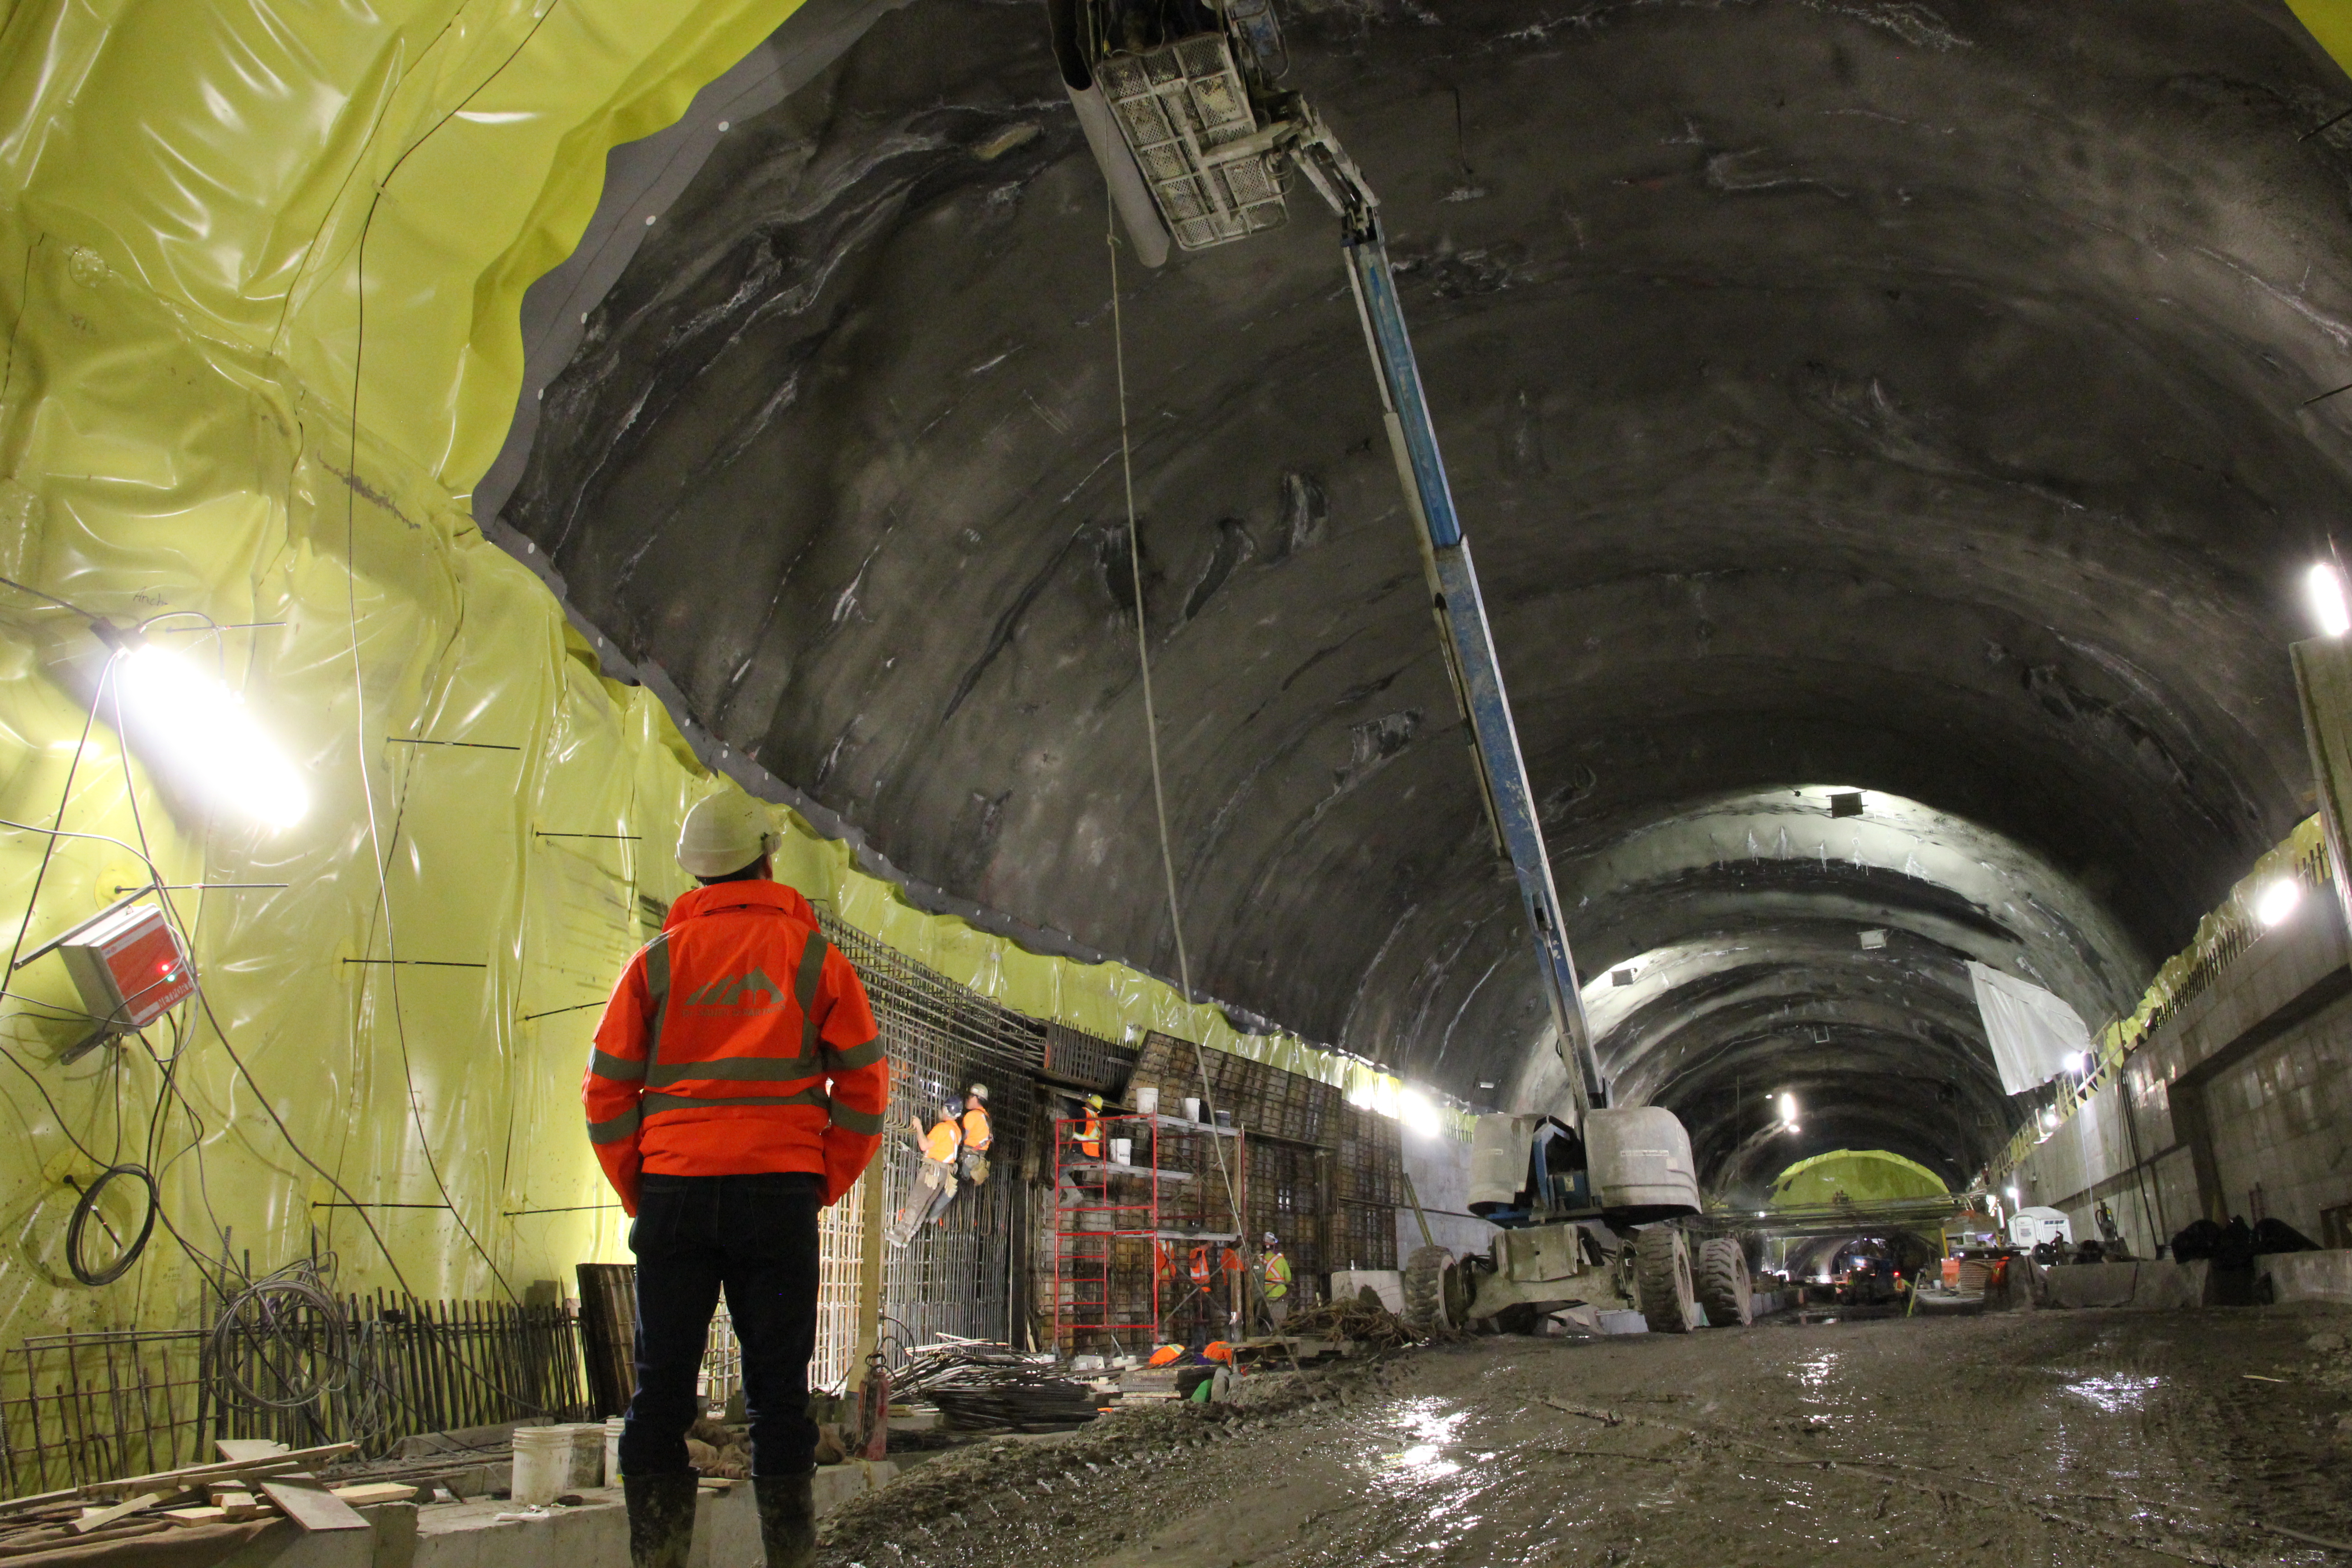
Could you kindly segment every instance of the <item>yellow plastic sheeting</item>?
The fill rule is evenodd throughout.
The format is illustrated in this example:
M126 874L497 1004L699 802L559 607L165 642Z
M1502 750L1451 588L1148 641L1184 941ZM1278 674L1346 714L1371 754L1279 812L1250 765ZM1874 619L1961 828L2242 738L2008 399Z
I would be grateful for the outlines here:
M575 1089L588 1038L612 976L685 880L667 853L686 806L713 786L649 695L605 682L539 583L474 528L464 492L500 443L518 387L520 289L572 246L593 206L607 146L658 127L789 13L793 0L608 0L233 10L51 0L11 12L0 67L0 302L10 326L0 384L0 573L125 624L140 621L237 689L310 781L312 809L296 826L265 833L144 775L101 721L77 752L106 655L79 616L0 587L0 909L13 939L59 809L63 837L24 928L36 943L157 873L173 891L211 1005L67 1067L56 1058L86 1030L58 959L15 975L0 1026L10 1136L0 1152L0 1346L57 1328L201 1321L209 1306L189 1253L264 1271L318 1250L338 1256L342 1286L478 1297L616 1253L621 1231L582 1135ZM1359 1089L1380 1075L1290 1039L1250 1037L1132 970L1047 959L914 908L794 823L784 873L894 947L1022 1011L1121 1039L1155 1027ZM68 1279L61 1240L77 1192L104 1163L152 1161L173 1226L120 1283L90 1290Z
M1949 1190L1944 1181L1924 1166L1891 1152L1839 1150L1810 1157L1788 1167L1772 1184L1770 1204L1775 1209L1829 1205L1842 1196L1857 1203L1942 1196Z

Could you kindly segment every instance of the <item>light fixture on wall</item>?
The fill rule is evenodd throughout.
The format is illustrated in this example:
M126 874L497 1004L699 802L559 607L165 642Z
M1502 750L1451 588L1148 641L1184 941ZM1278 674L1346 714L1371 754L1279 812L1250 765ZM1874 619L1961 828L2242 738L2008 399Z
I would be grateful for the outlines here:
M2322 634L2330 637L2341 637L2352 629L2352 599L2348 601L2342 575L2333 564L2320 562L2310 568L2305 576L2306 596L2313 617Z
M1403 1129L1418 1137L1428 1138L1435 1136L1443 1126L1437 1105L1419 1090L1406 1088L1397 1096L1397 1115Z
M126 738L157 773L217 805L273 829L289 826L307 814L310 794L304 778L252 715L239 694L177 653L101 621L92 628L115 652L112 674Z
M2282 878L2269 883L2258 894L2253 910L2257 919L2264 927L2274 927L2287 919L2299 905L2301 895L2300 886L2291 878Z

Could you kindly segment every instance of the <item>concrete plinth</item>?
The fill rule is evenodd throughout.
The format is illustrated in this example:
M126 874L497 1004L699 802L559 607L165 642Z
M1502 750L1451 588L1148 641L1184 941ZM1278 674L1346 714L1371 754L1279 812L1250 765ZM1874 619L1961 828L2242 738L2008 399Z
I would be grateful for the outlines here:
M618 1487L582 1489L580 1504L530 1510L494 1499L429 1506L393 1504L361 1510L374 1527L369 1531L300 1532L289 1527L266 1532L244 1546L220 1568L628 1568L628 1535L624 1494ZM740 1481L725 1492L706 1489L698 1500L694 1546L688 1568L760 1568L764 1562L751 1484ZM813 1490L819 1521L857 1495L885 1484L900 1471L899 1463L886 1459L820 1468Z
M2263 1255L2255 1259L2255 1276L2269 1282L2268 1299L2275 1302L2314 1300L2352 1305L2352 1249L2333 1249L2287 1254Z
M2125 1307L2151 1309L2182 1309L2201 1305L2205 1294L2207 1271L2203 1265L2153 1260L2049 1266L2041 1271L2042 1305L2055 1308Z

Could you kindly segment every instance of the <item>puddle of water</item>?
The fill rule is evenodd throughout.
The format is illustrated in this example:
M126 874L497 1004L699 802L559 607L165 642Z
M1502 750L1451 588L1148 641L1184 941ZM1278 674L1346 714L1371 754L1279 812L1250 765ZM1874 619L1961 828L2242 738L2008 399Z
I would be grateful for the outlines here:
M2152 1375L2114 1374L2078 1379L2064 1385L2063 1392L2081 1399L2107 1414L2121 1414L2141 1410L2159 1384L2159 1379Z
M1801 1392L1801 1401L1807 1404L1828 1404L1832 1402L1830 1388L1832 1376L1838 1366L1838 1352L1831 1351L1820 1352L1797 1363L1794 1372Z
M1447 1411L1443 1402L1431 1396L1404 1402L1396 1410L1389 1424L1403 1446L1369 1457L1373 1476L1391 1485L1415 1486L1459 1473L1464 1468L1460 1461L1446 1457L1446 1446L1454 1441L1470 1415L1468 1410Z

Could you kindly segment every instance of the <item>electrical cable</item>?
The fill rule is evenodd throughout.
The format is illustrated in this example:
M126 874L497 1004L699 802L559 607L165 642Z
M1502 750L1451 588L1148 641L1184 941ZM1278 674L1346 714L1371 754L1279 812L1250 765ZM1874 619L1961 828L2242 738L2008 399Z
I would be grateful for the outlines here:
M520 1305L521 1299L467 1220L442 1175L425 1125L401 1003L395 929L388 882L388 850L382 837L366 749L366 708L356 599L356 486L347 486L345 557L355 712L354 737L388 956L395 962L390 966L391 1007L417 1142L428 1171L457 1226L510 1300ZM358 473L359 413L365 353L365 252L384 191L408 157L489 87L530 43L555 7L551 2L499 66L396 157L377 183L355 248L353 384L348 412L349 436L346 472ZM360 994L363 997L369 976L360 979ZM374 1228L362 1209L362 1221Z
M44 591L5 577L0 577L0 584L47 601L81 616L94 624L104 624L104 617L66 600Z
M80 738L71 757L54 822L50 829L27 829L33 831L47 831L48 837L28 896L26 910L10 951L5 970L0 970L0 983L14 973L28 931L42 884L54 852L63 818L69 805L75 776L95 723L97 711L113 661L112 654L101 668L99 682Z
M88 1287L102 1287L125 1275L143 1253L155 1226L161 1205L155 1180L146 1168L133 1164L110 1164L89 1186L82 1190L68 1224L66 1245L68 1267L77 1280ZM95 1269L86 1262L82 1248L88 1223L94 1215L111 1239L121 1242L96 1206L100 1195L118 1179L136 1176L142 1185L146 1199L143 1218L135 1235L110 1266Z

